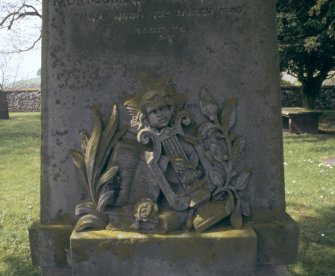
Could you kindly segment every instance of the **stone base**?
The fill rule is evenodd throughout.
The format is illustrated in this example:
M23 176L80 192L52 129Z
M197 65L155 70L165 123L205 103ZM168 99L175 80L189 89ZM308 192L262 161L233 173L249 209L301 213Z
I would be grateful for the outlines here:
M95 231L79 233L73 232L70 240L72 263L72 275L138 275L154 276L203 275L255 275L256 268L257 238L252 228L246 228L241 230L225 230L221 229L204 233L188 233L176 235L139 234L135 233L112 231Z
M296 263L298 242L298 225L287 215L280 220L264 223L256 223L250 222L247 227L241 230L225 230L200 233L189 233L177 235L149 235L112 231L94 231L82 233L72 232L73 226L69 225L43 225L37 222L29 228L30 244L33 264L42 267L42 276L101 275L188 275L245 275L254 275L259 276L274 275L281 276L286 274L286 264ZM73 273L68 263L73 263ZM71 255L66 253L71 251Z
M38 222L34 222L28 230L29 234L30 248L32 261L33 265L49 268L64 268L68 266L67 255L67 251L69 251L70 245L69 238L73 229L73 225L43 225ZM43 274L46 275L53 275L51 274Z
M297 251L299 239L298 236L299 230L296 222L292 220L289 216L281 220L265 223L254 223L252 226L257 235L257 264L260 265L270 266L275 265L285 265L289 264L296 263L297 259Z

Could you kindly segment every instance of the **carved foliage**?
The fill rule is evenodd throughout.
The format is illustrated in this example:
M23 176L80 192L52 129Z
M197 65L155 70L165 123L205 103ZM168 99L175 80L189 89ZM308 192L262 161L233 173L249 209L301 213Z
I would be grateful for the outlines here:
M230 221L234 228L240 228L242 225L242 215L246 216L250 216L250 206L246 199L246 188L252 172L246 171L238 174L234 169L236 161L243 151L245 144L245 140L232 134L231 130L234 126L236 122L236 117L237 98L231 98L223 102L221 112L212 96L203 88L200 94L200 105L202 114L211 121L200 126L199 131L203 138L204 147L207 157L212 165L208 173L211 180L217 187L212 196L214 200L222 200L226 202L226 207L230 214Z
M109 162L110 155L117 141L126 133L127 128L118 130L118 123L119 119L117 107L113 106L111 114L105 123L100 114L100 110L96 107L91 108L94 115L94 125L90 137L87 132L81 132L81 145L82 151L71 151L74 163L78 169L85 183L91 202L80 203L76 208L75 212L76 216L80 218L76 226L76 231L82 231L90 228L99 229L104 228L108 223L108 217L104 212L107 205L113 204L116 200L118 196L120 187L120 175L119 168Z

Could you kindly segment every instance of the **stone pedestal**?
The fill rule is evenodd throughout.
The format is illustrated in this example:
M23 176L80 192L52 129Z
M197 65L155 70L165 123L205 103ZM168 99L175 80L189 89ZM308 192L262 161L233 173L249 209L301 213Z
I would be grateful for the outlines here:
M73 275L132 275L159 276L210 275L254 275L256 268L257 236L252 228L245 228L241 230L225 230L219 229L201 234L189 233L170 235L143 234L112 231L96 231L80 233L73 232L71 237L72 267Z

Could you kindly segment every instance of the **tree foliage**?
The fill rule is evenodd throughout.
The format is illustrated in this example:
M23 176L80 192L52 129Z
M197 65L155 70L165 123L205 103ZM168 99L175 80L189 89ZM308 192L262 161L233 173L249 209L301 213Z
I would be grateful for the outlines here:
M286 71L291 75L296 77L302 84L303 89L302 93L303 105L310 108L314 108L315 100L318 94L323 81L331 76L331 72L335 69L335 0L277 0L277 20L281 71Z

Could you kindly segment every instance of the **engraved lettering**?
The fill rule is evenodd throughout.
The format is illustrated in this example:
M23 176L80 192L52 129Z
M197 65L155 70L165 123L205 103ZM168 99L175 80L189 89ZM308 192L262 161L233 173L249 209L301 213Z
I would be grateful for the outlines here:
M177 16L180 17L188 17L197 16L201 17L202 16L204 17L213 15L213 8L202 8L198 9L191 9L185 10L181 9L177 11Z
M53 5L56 6L65 6L76 5L80 6L92 4L99 4L97 5L105 4L109 4L109 5L118 7L119 6L139 6L145 2L147 0L53 0Z
M178 32L182 33L186 31L185 26L181 25L183 26L168 26L170 27L163 26L159 26L149 27L139 28L135 29L134 33L137 34L164 34L172 32Z

